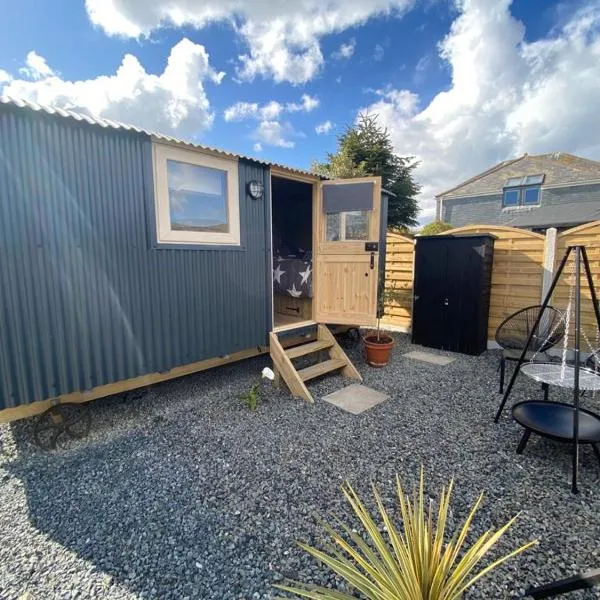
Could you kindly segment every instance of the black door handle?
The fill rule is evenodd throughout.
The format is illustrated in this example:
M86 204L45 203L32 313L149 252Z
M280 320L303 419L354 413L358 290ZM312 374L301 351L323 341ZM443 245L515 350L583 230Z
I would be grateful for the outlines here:
M375 260L375 253L373 252L371 252L370 257L370 269L373 270L374 268Z

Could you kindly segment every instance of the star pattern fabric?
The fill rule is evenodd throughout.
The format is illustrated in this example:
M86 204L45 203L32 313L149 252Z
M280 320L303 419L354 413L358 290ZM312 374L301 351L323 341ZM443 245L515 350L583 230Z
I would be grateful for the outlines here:
M301 277L301 285L305 284L308 282L312 272L311 269L310 264L308 264L305 270L298 273Z
M296 290L295 285L296 284L292 284L292 288L287 290L288 294L293 297L297 298L301 296L302 294L302 292L298 290Z
M276 268L273 272L273 281L276 282L281 285L281 277L286 273L285 271L281 269L281 265L279 264L278 263Z
M303 258L290 258L274 257L274 267L273 272L274 292L280 294L290 296L295 298L312 297L312 266L311 261Z

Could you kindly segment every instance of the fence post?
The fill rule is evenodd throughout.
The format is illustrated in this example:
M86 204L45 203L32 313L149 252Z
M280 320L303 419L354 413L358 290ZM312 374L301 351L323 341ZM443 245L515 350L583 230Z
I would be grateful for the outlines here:
M554 274L555 263L557 244L557 228L547 228L545 235L543 261L543 273L540 303L543 301L552 282Z

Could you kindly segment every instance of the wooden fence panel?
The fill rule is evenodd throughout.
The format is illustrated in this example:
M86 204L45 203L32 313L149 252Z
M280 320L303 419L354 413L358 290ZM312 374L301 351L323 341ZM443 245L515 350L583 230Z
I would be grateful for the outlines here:
M497 328L504 318L522 308L540 303L543 270L544 236L524 230L508 227L487 225L474 225L451 230L439 235L489 233L497 238L495 242L492 282L488 328L488 338L493 339ZM407 294L396 302L386 302L383 323L410 330L412 315L412 306L414 254L414 240L405 236L389 234L387 240L386 277L386 288L398 287Z
M493 340L498 326L506 317L524 307L540 303L543 273L544 236L530 231L503 226L483 225L475 225L450 230L444 234L478 234L487 233L495 236L492 280L488 326L488 339Z
M412 313L414 266L414 238L394 233L388 233L386 240L386 254L385 285L386 289L394 289L396 297L392 300L386 300L384 316L382 320L382 324L408 331L411 327L412 319Z
M568 245L585 244L592 273L592 277L597 294L600 293L600 220L565 231L557 236L557 245L555 271L558 266ZM582 325L581 348L582 352L589 352L593 348L600 346L600 337L598 333L591 296L582 267L580 283L581 287L581 317ZM552 305L565 310L572 297L572 306L574 310L574 260L570 258L551 300ZM570 334L569 347L573 346L573 339L574 323L570 323Z

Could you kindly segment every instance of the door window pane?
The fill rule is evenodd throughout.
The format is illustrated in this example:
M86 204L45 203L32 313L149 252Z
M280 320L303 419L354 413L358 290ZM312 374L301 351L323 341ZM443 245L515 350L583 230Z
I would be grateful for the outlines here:
M335 213L327 213L326 218L326 241L342 241L367 240L369 235L369 217L370 211L347 211Z
M345 213L345 240L368 240L368 218L369 216L368 211L353 211Z
M340 225L341 227L341 213L327 213L326 230L326 237L327 241L339 241L341 238Z
M171 229L178 231L186 231L228 233L229 229L227 202L227 172L222 170L168 159L167 164L167 172Z

